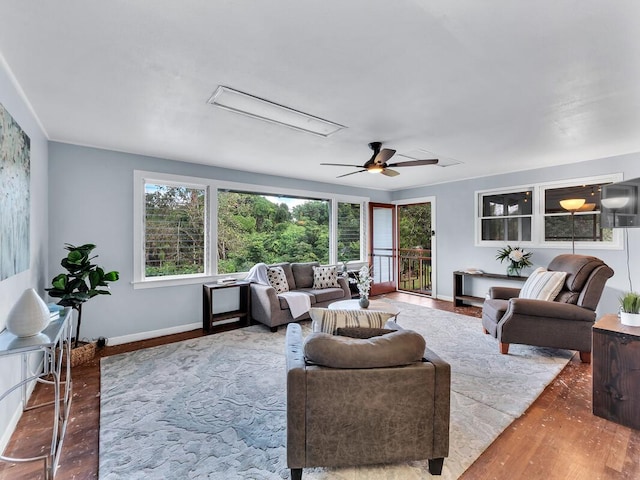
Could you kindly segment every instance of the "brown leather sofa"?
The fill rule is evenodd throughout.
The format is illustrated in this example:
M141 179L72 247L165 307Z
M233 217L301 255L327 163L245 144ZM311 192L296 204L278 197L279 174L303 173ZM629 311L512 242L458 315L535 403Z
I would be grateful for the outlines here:
M406 330L368 339L334 336L327 333L311 333L303 343L300 324L291 324L287 326L286 347L287 377L287 461L293 480L301 480L303 467L340 467L422 460L428 459L429 471L433 474L441 474L444 459L448 454L449 444L450 394L450 366L430 350L424 347L424 339L417 333ZM412 356L401 361L396 357L406 355L409 350ZM331 366L319 364L321 355ZM378 366L368 368L367 361ZM309 358L311 347L315 357ZM395 362L402 363L394 366L388 365Z
M595 311L601 297L606 282L615 272L601 260L592 256L564 254L554 258L546 270L567 272L563 287L560 292L553 301L519 298L520 289L505 287L492 287L489 292L489 298L483 303L482 320L484 331L498 339L501 353L508 354L509 344L522 344L580 351L581 361L590 363L592 335L592 327L596 317Z

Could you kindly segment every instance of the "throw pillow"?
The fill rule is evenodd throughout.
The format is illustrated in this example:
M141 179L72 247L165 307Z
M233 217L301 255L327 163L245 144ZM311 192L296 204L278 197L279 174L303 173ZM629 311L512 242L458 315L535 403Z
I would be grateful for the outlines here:
M562 288L567 272L548 271L544 268L540 267L531 274L526 281L519 294L520 298L544 300L549 301L554 300Z
M288 292L289 288L285 273L282 267L277 266L275 267L269 267L267 271L267 275L270 285L275 289L277 294Z
M320 289L340 287L337 276L336 267L334 266L317 266L313 268L314 274L313 289Z
M395 314L381 311L363 310L334 310L314 307L309 310L309 314L312 320L312 331L332 334L336 334L337 328L350 327L383 328L387 320L395 316Z
M303 348L305 360L310 363L335 368L382 368L409 364L422 361L425 349L425 340L419 333L409 330L403 330L366 339L342 337L319 332L310 334L305 341Z

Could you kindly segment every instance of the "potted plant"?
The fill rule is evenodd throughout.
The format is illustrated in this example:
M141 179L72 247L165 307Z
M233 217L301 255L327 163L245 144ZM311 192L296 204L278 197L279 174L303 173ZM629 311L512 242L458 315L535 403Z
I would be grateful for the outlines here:
M363 265L359 270L356 278L351 280L356 283L358 289L359 295L359 304L361 308L367 308L369 305L369 301L368 299L369 293L373 280L371 276L371 271L369 265Z
M508 245L505 248L498 250L496 257L502 263L505 259L509 262L507 269L507 275L512 276L521 276L521 269L532 265L530 258L532 256L532 252L524 252L524 250L519 247L512 247Z
M620 315L621 323L628 326L640 326L640 294L633 292L628 292L620 298Z
M82 305L90 299L98 295L111 295L107 283L119 280L119 272L115 271L106 272L100 267L90 262L98 256L89 257L91 253L97 246L93 244L88 244L77 246L65 243L65 249L69 252L66 257L62 259L61 264L67 271L56 276L52 281L52 287L46 289L51 297L60 298L58 305L73 308L77 313L76 331L73 346L74 350L79 347L80 331L82 316ZM95 344L91 344L93 349L95 353Z

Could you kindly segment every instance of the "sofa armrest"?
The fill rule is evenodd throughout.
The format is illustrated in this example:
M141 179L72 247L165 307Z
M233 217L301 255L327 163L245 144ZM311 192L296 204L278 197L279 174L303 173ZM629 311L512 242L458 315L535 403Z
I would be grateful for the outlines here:
M338 282L341 288L343 289L344 293L344 298L350 299L351 297L351 292L348 281L345 277L340 276L339 278L338 276Z
M425 348L424 359L432 364L435 368L435 393L434 416L434 433L433 458L446 457L449 452L449 434L450 412L450 398L451 368L449 364L443 360L434 352L428 348Z
M489 298L494 299L508 300L512 298L517 298L519 294L521 289L517 288L510 287L494 286L489 289Z
M536 317L555 318L559 320L580 321L593 322L595 319L595 312L585 308L572 304L550 301L518 298L513 298L509 301L509 305L505 317L509 315L523 315L531 317Z
M280 304L275 290L272 286L255 283L252 283L250 287L251 291L251 313L253 318L267 325L271 325L271 321L274 316L274 312L280 311Z
M287 464L289 468L301 468L305 467L306 429L305 411L306 407L306 375L301 325L292 323L287 326L285 351L287 375Z

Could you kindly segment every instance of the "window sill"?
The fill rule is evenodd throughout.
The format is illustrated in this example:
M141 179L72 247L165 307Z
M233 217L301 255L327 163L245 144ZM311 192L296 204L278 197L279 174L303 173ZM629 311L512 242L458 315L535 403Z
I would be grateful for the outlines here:
M180 286L215 282L217 279L231 276L236 277L236 275L217 275L213 276L209 275L196 275L192 276L179 278L178 277L150 279L135 281L131 282L134 289L143 289L156 288ZM238 274L237 277L239 279L246 275L246 274Z

